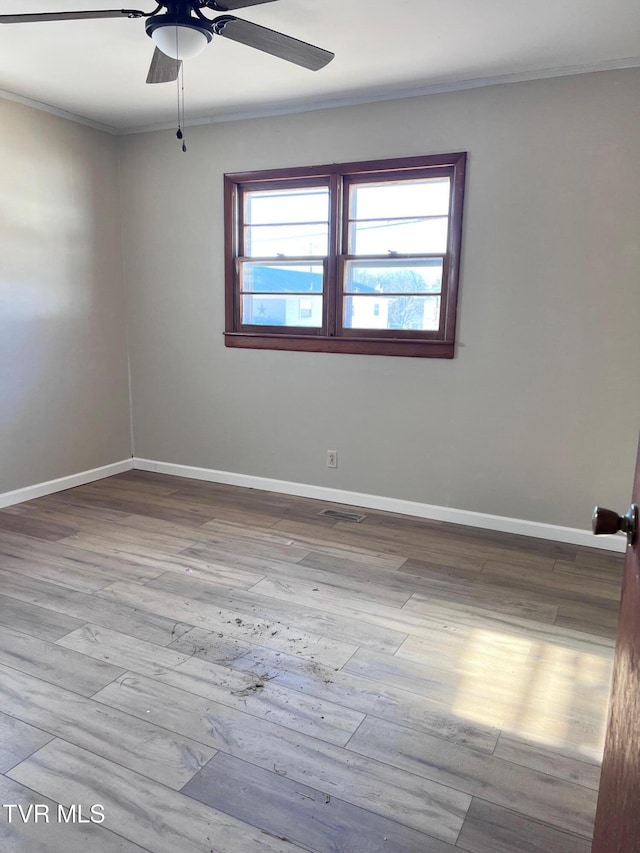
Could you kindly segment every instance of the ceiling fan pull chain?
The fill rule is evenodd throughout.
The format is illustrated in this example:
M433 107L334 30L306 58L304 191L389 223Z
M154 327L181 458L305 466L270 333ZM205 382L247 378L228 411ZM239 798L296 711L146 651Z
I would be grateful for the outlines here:
M176 25L175 30L175 54L178 71L175 78L176 82L177 117L177 129L176 136L178 140L183 140L183 133L181 123L180 96L180 75L181 67L180 69L179 50L178 28Z
M180 70L181 91L182 105L182 109L181 126L185 128L185 103L184 80L184 63L182 63ZM183 153L186 153L187 150L186 143L183 138L182 149Z
M182 151L186 153L187 149L182 128L184 125L184 63L180 63L179 52L179 45L178 28L176 25L175 32L175 48L176 62L178 65L178 74L176 75L177 97L177 111L178 127L176 135L177 139L182 141ZM181 107L181 98L182 100L182 110Z

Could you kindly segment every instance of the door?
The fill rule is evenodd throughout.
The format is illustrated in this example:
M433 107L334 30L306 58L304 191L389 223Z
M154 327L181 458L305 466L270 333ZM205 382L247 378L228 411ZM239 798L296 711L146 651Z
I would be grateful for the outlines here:
M623 586L616 645L611 699L596 817L592 853L640 853L640 537L637 530L640 499L640 452L639 448L631 506L625 517L618 517L616 513L596 508L593 523L594 533L611 533L620 530L627 533L628 543L624 567Z

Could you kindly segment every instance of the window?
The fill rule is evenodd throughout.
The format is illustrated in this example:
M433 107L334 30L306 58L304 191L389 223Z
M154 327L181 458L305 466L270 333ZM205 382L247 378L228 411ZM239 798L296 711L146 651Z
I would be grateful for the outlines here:
M226 346L448 358L454 355L457 299L466 154L459 154L225 175Z

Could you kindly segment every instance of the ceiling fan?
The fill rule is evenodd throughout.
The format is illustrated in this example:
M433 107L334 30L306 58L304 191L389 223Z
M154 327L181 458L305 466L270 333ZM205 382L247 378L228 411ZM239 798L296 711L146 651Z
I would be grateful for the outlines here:
M146 18L145 29L156 45L146 83L174 82L178 77L182 60L191 58L199 53L211 42L214 35L221 36L257 49L314 71L322 68L334 58L333 53L265 27L225 14L210 18L203 14L203 10L225 13L275 0L164 0L150 13L134 9L79 11L5 15L0 15L0 24L112 18Z

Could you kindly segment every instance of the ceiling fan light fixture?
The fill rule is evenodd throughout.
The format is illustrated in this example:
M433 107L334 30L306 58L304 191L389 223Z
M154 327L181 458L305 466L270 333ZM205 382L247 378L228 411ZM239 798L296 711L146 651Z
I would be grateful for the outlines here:
M182 21L171 20L169 15L148 19L146 26L146 31L161 52L174 59L190 59L201 53L212 40L212 30L204 20Z

